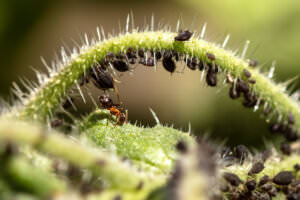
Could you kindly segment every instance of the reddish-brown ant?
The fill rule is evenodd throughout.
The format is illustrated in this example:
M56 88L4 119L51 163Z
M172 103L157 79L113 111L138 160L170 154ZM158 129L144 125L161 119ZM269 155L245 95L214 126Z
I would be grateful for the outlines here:
M125 113L122 112L123 108L117 108L121 106L118 104L114 104L111 98L107 95L102 95L99 97L99 101L104 108L110 110L111 115L114 115L116 118L116 124L118 124L123 125L125 121L127 124L128 118L128 114L126 110Z

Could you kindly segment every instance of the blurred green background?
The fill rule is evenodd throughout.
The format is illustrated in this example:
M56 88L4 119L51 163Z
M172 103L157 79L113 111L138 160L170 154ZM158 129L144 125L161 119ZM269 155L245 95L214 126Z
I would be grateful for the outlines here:
M168 0L164 1L156 0L112 0L108 1L92 0L79 1L63 0L58 1L52 0L0 0L0 71L1 75L0 84L1 97L7 98L11 95L10 88L13 81L18 82L18 77L27 77L35 79L31 66L45 71L40 60L40 55L50 62L61 46L74 46L73 40L80 42L80 37L86 32L89 36L93 36L96 26L103 26L106 32L118 32L119 22L124 28L126 15L132 10L135 16L135 25L142 27L145 23L150 23L152 12L155 16L155 20L175 27L179 16L183 19L185 27L189 28L193 22L192 29L200 31L205 21L208 25L206 39L216 42L222 42L227 34L232 34L228 47L232 49L242 48L246 40L251 41L247 56L258 61L265 66L264 70L268 70L273 60L277 62L275 77L276 81L283 81L299 74L300 53L300 1L264 0L214 0L210 1L198 0ZM158 70L158 72L138 66L136 72L132 75L127 74L121 78L120 92L122 100L129 111L129 119L145 125L155 125L154 120L148 109L150 107L156 112L162 123L173 125L177 128L187 131L189 122L192 126L192 132L196 134L208 134L213 138L224 140L233 145L241 143L258 147L263 144L265 138L274 138L268 133L266 123L260 118L261 112L252 112L242 107L239 102L234 102L228 98L228 89L223 90L208 88L204 83L199 81L200 73L187 71L183 74L171 75L163 70ZM83 105L81 110L88 109L92 105ZM95 90L94 94L96 98L101 92Z

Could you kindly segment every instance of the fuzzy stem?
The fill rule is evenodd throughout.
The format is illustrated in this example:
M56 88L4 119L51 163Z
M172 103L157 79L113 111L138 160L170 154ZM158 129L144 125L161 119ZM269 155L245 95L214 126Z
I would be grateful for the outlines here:
M51 132L46 135L40 128L25 123L17 122L13 122L5 120L0 120L0 140L20 144L27 144L44 152L64 159L77 166L89 169L96 175L103 177L110 184L112 188L121 188L125 190L134 190L142 180L143 176L138 173L119 161L116 157L100 151L97 151L79 144L67 138L60 136L55 132Z
M25 100L23 107L14 112L14 114L31 119L45 120L47 116L55 110L60 102L62 97L66 96L66 91L75 83L84 72L94 64L102 60L108 52L112 52L117 54L121 51L125 51L129 47L136 49L141 48L147 50L175 50L181 53L196 57L207 62L211 62L206 58L206 53L213 53L216 57L215 63L219 65L223 70L231 72L234 77L243 77L243 70L246 69L252 74L252 78L256 80L256 84L251 86L258 96L266 102L283 117L287 116L289 112L294 114L296 121L296 127L300 129L300 107L298 103L287 95L283 86L277 85L271 80L254 69L250 68L246 61L234 55L233 52L226 50L215 44L197 38L193 38L189 41L185 42L175 42L174 37L177 33L167 32L133 32L96 43L95 45L82 47L79 54L71 55L64 64L59 64L60 68L57 73L52 74L50 78L46 81L41 86L37 91L33 93L29 99Z
M37 195L41 197L50 197L50 196L63 191L66 189L66 185L62 181L58 180L55 176L46 171L32 165L27 161L23 158L16 156L5 161L5 167L2 171L6 180L12 185L24 191L32 193Z

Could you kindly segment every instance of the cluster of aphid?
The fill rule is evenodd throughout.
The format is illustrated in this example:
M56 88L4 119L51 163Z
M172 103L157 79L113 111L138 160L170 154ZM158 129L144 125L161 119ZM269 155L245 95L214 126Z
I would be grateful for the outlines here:
M195 57L182 56L181 54L173 50L147 51L143 49L135 49L131 47L118 54L108 53L103 60L93 66L86 75L81 77L80 84L82 86L91 80L97 88L105 91L111 89L116 89L116 79L112 76L117 72L125 72L133 70L129 65L136 64L141 64L148 67L155 67L160 60L164 69L173 74L176 69L176 62L183 60L187 67L192 70L198 70L206 73L206 81L207 85L212 87L217 86L218 81L217 75L220 70L219 66L215 63L216 58L214 54L207 52L205 59L201 60ZM254 161L252 166L248 173L248 178L245 183L235 174L226 172L222 175L227 184L222 185L220 190L232 200L253 199L267 200L276 196L279 192L283 192L288 200L295 200L300 199L300 181L296 178L297 173L300 169L300 165L294 165L294 172L288 171L282 171L273 177L263 176L257 183L254 176L264 170L264 163L271 155L270 151L266 150L261 154L259 159ZM226 77L226 82L231 85L229 91L230 98L237 99L242 96L244 97L243 106L250 108L261 105L265 102L254 93L250 86L256 83L256 81L248 70L244 68L243 74L240 78L234 79L228 71ZM295 124L295 119L292 113L289 113L287 117L287 123L275 123L270 126L270 131L274 133L280 133L290 142L296 141L298 138L297 130L292 126ZM222 164L226 167L236 164L236 159L242 165L247 158L249 153L247 147L240 145L235 148L233 152L227 149L221 153ZM127 112L122 112L121 103L115 104L108 95L100 95L99 100L102 107L109 110L112 115L116 116L117 121L116 124L122 125L127 119ZM182 31L174 39L179 42L187 41L191 38L192 33L188 31ZM288 143L283 143L280 148L284 154L290 155L292 151ZM177 167L170 183L176 183L180 177L180 169ZM184 153L188 150L183 142L177 144L177 149ZM249 63L249 67L255 67L259 64L252 59ZM268 115L271 111L270 107L264 106L264 114ZM223 199L222 195L214 195L213 199ZM214 161L212 161L207 169L212 169ZM57 126L54 122L53 126Z
M264 164L271 156L271 151L266 150L250 159L249 151L245 145L237 145L232 153L229 148L223 148L219 154L221 156L221 167L228 167L238 163L243 164L247 159L248 163L252 159L252 165L248 172L247 181L242 181L239 176L231 172L224 172L221 178L225 181L219 184L220 193L216 192L217 190L210 191L210 199L215 200L222 200L228 198L232 200L269 200L281 193L285 195L287 200L300 200L300 181L298 175L300 168L300 163L293 166L295 170L291 171L286 171L284 170L276 174L272 177L265 175L258 179L256 178L257 174L262 173L265 167ZM217 160L216 157L218 154L207 142L200 140L201 154L205 153L205 160L201 160L201 170L211 177L216 177ZM169 182L169 186L172 186L172 190L179 184L184 169L180 168L180 162L178 162ZM188 153L188 147L184 142L180 141L176 146L177 150L183 154Z
M300 199L300 182L297 178L297 174L299 170L300 165L296 164L294 167L294 171L282 171L278 173L273 177L270 177L266 175L262 176L258 181L255 180L256 174L261 173L264 169L264 164L265 160L262 159L253 163L248 173L247 181L243 182L238 175L228 172L223 173L223 177L226 182L222 185L220 189L225 195L230 197L230 199L235 200L241 200L246 199L253 200L251 199L267 200L271 199L277 196L280 192L286 195L286 200L296 200Z

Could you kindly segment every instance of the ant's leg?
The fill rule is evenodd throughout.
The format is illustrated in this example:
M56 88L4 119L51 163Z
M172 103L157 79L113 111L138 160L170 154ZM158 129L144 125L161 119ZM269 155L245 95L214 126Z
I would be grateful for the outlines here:
M127 125L128 121L128 110L125 110L125 122Z
M120 99L118 88L117 88L115 80L113 78L113 84L115 92L116 93L119 105L123 104L122 103Z

